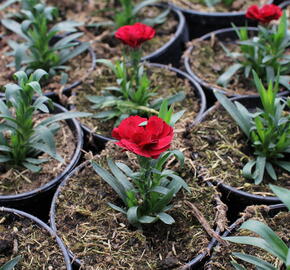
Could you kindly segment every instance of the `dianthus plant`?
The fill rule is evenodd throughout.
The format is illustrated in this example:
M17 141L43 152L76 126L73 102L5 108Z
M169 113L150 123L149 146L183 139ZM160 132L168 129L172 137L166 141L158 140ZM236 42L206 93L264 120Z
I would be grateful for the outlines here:
M140 22L140 14L143 8L147 7L156 3L159 0L152 0L138 1L138 4L134 4L134 0L118 0L119 4L121 8L116 9L115 16L113 17L113 21L103 22L91 24L90 23L89 27L112 26L114 26L116 29L123 26L128 25L132 25L137 22ZM166 20L167 16L169 12L169 9L167 9L154 18L146 18L141 21L142 23L153 27L158 24L163 24Z
M254 71L254 80L261 99L262 108L253 113L247 110L243 105L238 102L234 103L217 91L215 94L217 98L223 106L237 123L241 129L251 142L251 147L253 147L255 159L250 160L243 168L243 174L245 177L254 179L256 184L261 183L264 177L264 173L266 170L268 174L273 180L277 180L277 176L274 167L279 167L289 172L290 172L290 163L286 158L290 151L290 116L289 112L290 104L290 100L287 102L285 98L277 97L278 87L278 78L274 86L271 81L269 84L268 89L265 89L257 74Z
M104 64L112 70L116 78L116 82L117 86L106 87L102 92L103 96L87 96L87 99L93 103L92 109L101 109L110 108L109 110L98 113L93 116L96 118L100 118L106 120L117 118L117 123L130 115L144 115L157 114L161 104L162 100L152 100L152 96L156 95L155 90L151 88L150 81L145 70L144 65L141 61L142 48L141 47L142 43L153 38L155 34L155 30L149 26L137 22L135 25L130 25L119 28L115 35L115 37L121 40L126 46L124 52L124 56L122 61L118 60L114 63L112 61L104 59L100 59L95 62ZM186 96L181 92L168 98L169 104L180 101Z
M159 116L152 116L149 119L137 116L131 116L123 120L118 127L113 130L112 136L118 140L115 144L126 150L136 154L139 165L139 170L134 171L125 164L108 160L108 166L110 172L104 169L99 165L92 161L92 166L98 175L109 184L123 201L124 207L108 203L112 208L123 213L127 216L129 223L137 227L141 227L141 224L155 223L158 219L167 224L172 224L175 220L166 212L172 208L171 201L175 195L182 187L190 192L188 185L185 182L177 173L165 167L166 161L174 155L183 165L183 157L182 153L176 150L168 151L173 137L173 129L169 124L173 124L177 119L171 121L172 108L167 111L167 104L163 103Z
M53 76L60 71L69 69L64 64L69 60L85 51L89 47L89 43L80 43L75 40L83 34L81 33L71 33L77 31L76 27L81 25L81 23L70 21L66 21L60 22L50 28L52 21L57 18L58 14L57 9L52 7L48 7L40 3L33 6L32 10L22 10L21 12L25 15L25 19L21 24L11 19L4 19L1 21L4 26L18 35L26 41L19 43L12 40L7 41L9 45L13 50L7 54L14 56L14 62L8 65L15 67L17 71L21 69L29 73L30 73L37 69L42 69L48 72L50 76ZM63 37L56 35L70 33Z
M273 5L266 5L259 9L257 6L251 6L245 15L249 18L257 20L260 24L258 27L258 32L255 37L251 38L246 27L235 30L240 40L238 43L240 47L241 53L231 53L225 46L224 48L228 56L233 57L236 61L236 63L228 67L228 69L218 78L217 83L223 86L228 84L235 73L242 69L244 77L248 78L252 75L252 71L255 70L260 78L265 82L274 81L279 72L279 83L288 89L290 89L290 76L288 75L290 70L290 59L287 50L290 44L290 37L288 27L286 12L282 14L280 7ZM279 24L270 25L270 21L281 18Z
M276 258L275 264L280 266L279 268L268 262L262 259L255 256L250 255L243 253L232 253L235 257L252 265L261 270L279 270L281 269L290 270L290 250L289 243L283 241L270 227L263 223L259 221L255 220L249 220L242 224L243 225L239 228L249 230L261 237L241 236L229 237L225 237L224 239L235 243L242 244L251 245L262 249ZM272 190L279 198L285 205L290 212L290 190L281 187L270 185ZM236 270L244 270L248 269L234 261L231 261L232 265L234 266Z
M89 116L89 113L68 112L61 113L48 117L41 121L35 116L41 112L45 113L49 113L49 105L52 109L52 103L50 99L43 95L39 82L41 78L47 74L44 70L37 70L28 77L25 72L21 71L14 74L15 78L18 80L18 84L7 84L5 87L5 100L0 100L0 162L6 167L24 167L32 171L38 171L41 169L40 164L48 160L37 157L44 152L63 163L63 159L57 154L55 145L54 136L60 127L58 121L76 117L80 117ZM38 96L33 98L36 94Z

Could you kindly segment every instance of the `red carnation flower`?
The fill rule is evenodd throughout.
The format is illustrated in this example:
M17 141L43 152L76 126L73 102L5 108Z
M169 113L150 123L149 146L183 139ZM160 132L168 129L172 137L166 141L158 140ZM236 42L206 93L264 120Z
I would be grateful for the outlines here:
M252 19L257 20L262 23L265 24L269 23L270 21L279 19L282 15L282 10L280 7L273 4L267 4L260 8L257 5L253 5L248 8L246 13L246 17Z
M133 48L138 48L144 42L148 40L151 40L155 35L155 30L151 27L141 23L136 23L133 25L128 25L121 27L116 31L115 36L115 37L123 42L123 43L128 45Z
M112 136L118 140L119 140L116 144L123 148L128 150L138 155L150 158L156 159L165 151L169 148L174 135L173 132L173 128L160 118L156 116L153 116L148 119L137 116L130 116L122 121L118 127L113 129Z

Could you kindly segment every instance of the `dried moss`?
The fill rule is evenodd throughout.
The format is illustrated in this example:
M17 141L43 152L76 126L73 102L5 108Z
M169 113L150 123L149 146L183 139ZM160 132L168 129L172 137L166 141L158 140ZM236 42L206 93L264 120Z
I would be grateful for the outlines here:
M194 172L189 163L185 167L180 174L188 183L192 192L190 195L185 191L180 191L173 203L175 208L169 212L177 222L170 226L159 222L149 226L145 226L143 232L136 230L129 225L124 215L116 212L108 206L107 201L120 205L120 200L108 185L98 177L91 167L87 166L79 173L73 176L62 190L57 202L56 219L56 224L59 234L72 252L84 263L83 269L174 269L187 262L199 253L205 250L210 240L190 210L185 204L185 200L191 201L199 208L208 220L210 225L214 226L216 212L214 208L214 195L216 194L215 189L199 184L194 176ZM119 160L137 168L135 156L130 153L123 152L110 142L100 156L95 158L97 163L106 165L105 158L112 155L115 161Z
M260 185L254 185L253 180L249 180L244 178L241 171L243 167L249 159L253 159L253 152L247 139L241 132L238 126L234 121L223 109L219 108L208 116L206 120L191 129L191 137L187 140L187 145L190 150L192 161L199 170L200 175L209 180L220 181L244 191L250 192L257 195L263 195L274 196L268 186L269 183L273 183L267 175L265 175L264 180ZM274 184L288 188L290 188L290 174L277 168L278 176L278 180L274 182Z
M164 68L149 67L147 67L149 74L149 78L151 82L152 89L157 89L156 91L157 95L153 97L155 99L161 97L165 98L182 91L186 94L186 98L180 103L176 103L173 110L176 112L180 110L186 109L186 114L182 117L190 122L193 121L200 108L200 103L195 94L191 85L188 80L184 80L183 78L178 78L175 72L170 71ZM114 75L106 67L102 66L98 70L94 72L92 77L84 83L82 87L78 89L77 96L70 99L70 103L74 105L78 111L85 111L93 113L101 112L90 108L93 104L86 99L86 95L101 95L101 90L108 86L115 86L116 84ZM105 121L105 122L95 118L83 118L79 121L99 134L110 136L112 130L114 125L115 120Z
M240 245L231 243L228 247L217 246L213 254L212 259L205 269L210 270L234 270L234 267L230 263L234 257L232 256L231 252L241 252L255 256L256 256L271 263L278 269L283 269L281 263L273 256L266 252L261 249L254 247L250 245ZM268 225L271 229L275 231L280 238L289 246L290 216L290 212L281 212L273 217L269 216L266 212L262 211L260 207L256 207L256 211L252 219L258 220ZM259 236L247 230L239 230L234 233L230 236L248 236L259 237ZM235 258L238 263L242 263L246 268L248 270L253 270L257 269L253 266Z
M40 227L35 223L28 219L11 213L7 213L0 211L0 266L2 265L11 259L19 255L21 256L21 260L15 268L15 270L24 269L31 269L35 270L46 269L51 269L63 270L67 269L65 263L62 253L55 240L47 231Z

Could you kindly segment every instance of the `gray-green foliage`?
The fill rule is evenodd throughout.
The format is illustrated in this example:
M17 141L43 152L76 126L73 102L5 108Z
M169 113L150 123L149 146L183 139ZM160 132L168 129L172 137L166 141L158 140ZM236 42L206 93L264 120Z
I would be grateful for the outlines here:
M242 53L231 53L227 48L223 46L228 56L234 58L236 63L227 68L227 70L218 78L217 83L225 87L230 81L233 75L238 71L242 69L245 78L251 78L252 71L254 70L263 81L268 82L273 81L279 73L279 83L289 90L290 88L289 82L290 78L289 74L290 68L290 58L287 52L287 49L290 45L290 36L288 30L288 20L285 12L284 12L279 25L274 25L271 29L265 26L259 25L258 30L258 35L250 39L247 27L244 27L239 30L235 29L239 39L238 43Z
M184 161L184 157L181 151L175 150L171 150L161 154L158 159L151 159L136 155L140 166L140 170L136 172L132 171L126 164L119 162L115 163L113 160L108 160L108 166L110 172L106 170L93 161L92 165L97 174L106 182L108 183L123 201L125 208L119 207L109 202L109 206L127 216L129 223L140 228L142 224L146 224L153 223L160 220L166 224L170 224L174 223L174 219L167 212L173 207L170 203L180 189L183 188L190 192L189 188L185 181L175 172L164 167L169 159L175 156L183 167ZM173 126L182 116L183 112L173 114L173 107L168 108L168 103L166 99L162 103L158 117L163 119L169 125Z
M167 9L154 18L150 18L140 19L140 15L142 12L143 8L147 7L156 3L159 0L148 0L142 1L137 4L134 4L133 0L119 0L121 7L121 11L120 9L116 10L115 14L112 21L101 22L99 23L90 24L89 27L100 27L113 26L117 29L118 28L127 25L131 25L137 22L141 22L142 23L153 27L153 26L164 23L170 10Z
M21 259L21 256L18 256L14 258L9 261L2 266L0 266L0 270L13 270L14 268L18 263Z
M201 0L201 2L202 2L208 6L209 7L213 7L213 6L221 3L226 5L227 6L231 6L234 1L235 0Z
M11 19L5 19L1 20L2 24L7 28L12 31L26 41L19 43L9 39L8 44L13 50L7 54L14 56L14 61L8 66L14 66L18 70L23 69L27 72L30 73L37 69L42 69L48 72L52 76L62 70L66 70L69 68L64 65L67 61L87 50L89 46L89 43L82 43L80 44L75 40L80 37L83 33L72 33L77 31L77 27L83 24L72 21L66 21L60 22L51 27L50 26L53 20L57 18L58 14L57 9L40 3L38 3L30 10L23 10L20 12L24 15L25 19L20 23ZM52 41L60 34L68 34L58 40Z
M47 97L43 95L39 82L47 73L43 70L38 69L28 77L25 72L21 71L16 72L14 76L18 80L18 84L7 84L5 87L5 100L0 100L0 163L12 166L22 166L32 171L38 171L41 169L40 164L48 160L38 158L38 155L43 152L62 162L63 160L56 151L54 136L60 126L56 122L67 119L77 117L82 117L89 116L89 113L67 112L62 113L51 116L41 121L36 122L35 115L40 112L49 113L48 106L52 106L51 100Z
M229 237L225 237L224 239L235 243L242 244L252 245L262 249L276 258L282 264L284 268L278 268L275 266L258 257L242 253L233 253L234 256L239 259L249 263L255 266L257 270L279 270L281 269L290 270L290 247L269 227L265 224L259 221L255 220L249 220L242 224L241 229L246 229L251 231L255 233L261 237L241 236ZM290 190L281 187L270 185L272 190L284 203L290 211ZM236 270L246 270L246 268L234 261L232 261L232 265L234 266Z
M257 157L253 160L251 160L243 167L243 173L245 177L254 179L256 184L261 183L264 177L265 170L273 180L277 180L277 176L274 167L277 166L289 172L290 170L290 162L285 160L285 155L290 154L290 126L289 101L277 96L278 88L278 82L273 86L272 82L270 82L267 91L255 72L254 73L254 80L261 99L262 109L257 109L256 113L252 113L246 109L243 105L238 102L234 103L217 91L215 94L218 100L237 123L241 129L251 142L251 145L254 149L254 155ZM288 112L285 111L288 106Z
M156 90L151 88L151 83L144 69L144 65L142 63L138 64L136 68L133 68L118 60L114 65L110 60L100 59L96 61L107 66L112 70L116 78L116 82L117 86L111 86L102 90L102 96L87 96L87 99L94 104L92 107L94 109L103 110L103 111L94 115L94 117L106 120L117 118L116 125L123 119L131 115L148 115L157 114L162 102L162 99L152 99L156 94ZM173 103L182 101L185 97L184 92L180 92L168 98L168 106Z

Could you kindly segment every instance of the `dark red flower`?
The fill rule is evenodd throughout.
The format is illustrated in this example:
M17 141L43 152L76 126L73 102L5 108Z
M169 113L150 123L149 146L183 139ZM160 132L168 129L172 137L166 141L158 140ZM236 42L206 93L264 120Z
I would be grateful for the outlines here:
M153 116L148 119L137 116L130 116L122 121L118 127L113 129L112 136L118 140L117 145L130 151L138 155L150 158L156 159L165 151L169 148L174 135L173 132L173 128L160 118L156 116Z
M253 5L248 8L246 13L246 17L252 19L257 20L262 23L265 24L269 23L270 21L279 19L282 15L282 10L280 7L273 4L267 4L260 8L257 5Z
M128 25L121 27L116 31L115 36L115 37L123 42L123 43L128 45L133 48L138 48L144 42L148 40L151 40L155 35L155 30L151 27L141 23L136 23L133 25Z

